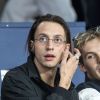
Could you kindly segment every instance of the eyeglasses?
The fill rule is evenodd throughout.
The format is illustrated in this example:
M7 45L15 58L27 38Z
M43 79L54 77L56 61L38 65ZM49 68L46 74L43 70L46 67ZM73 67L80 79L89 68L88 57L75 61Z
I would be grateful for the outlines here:
M42 36L40 37L36 38L38 39L33 39L44 45L48 43L49 43L50 40L53 40L51 41L55 44L53 45L58 45L62 44L66 42L63 38L59 37L55 37L54 39L50 39L46 36Z

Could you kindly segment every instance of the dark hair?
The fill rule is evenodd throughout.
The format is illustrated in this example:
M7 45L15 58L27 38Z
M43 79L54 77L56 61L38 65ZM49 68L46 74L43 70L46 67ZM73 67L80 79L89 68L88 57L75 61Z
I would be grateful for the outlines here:
M60 17L55 15L47 14L45 15L36 17L36 19L31 28L28 36L27 43L28 50L30 55L34 55L33 54L31 51L30 41L33 40L34 42L34 38L36 30L40 23L44 21L55 22L61 25L64 29L66 36L67 43L71 43L71 41L70 32L66 22Z

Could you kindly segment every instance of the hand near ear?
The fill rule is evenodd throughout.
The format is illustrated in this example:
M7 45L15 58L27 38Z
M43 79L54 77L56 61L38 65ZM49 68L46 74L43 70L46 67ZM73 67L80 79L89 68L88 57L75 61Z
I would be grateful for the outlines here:
M79 62L79 58L81 54L80 53L78 49L74 49L75 55L74 55L69 51L69 47L68 49L67 47L63 54L63 57L61 62L60 73L60 77L61 77L59 85L60 86L64 88L69 89L73 76L77 68Z

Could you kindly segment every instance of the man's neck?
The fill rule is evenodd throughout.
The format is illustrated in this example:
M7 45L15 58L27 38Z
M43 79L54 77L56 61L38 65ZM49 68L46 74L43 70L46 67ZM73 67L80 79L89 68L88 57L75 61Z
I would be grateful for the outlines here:
M54 82L56 74L56 70L49 70L43 73L40 73L41 79L47 84L51 86L54 86Z
M39 65L36 59L34 61L36 65L40 75L41 79L47 84L51 86L54 86L54 82L57 70L57 67L53 67L53 68L46 67Z

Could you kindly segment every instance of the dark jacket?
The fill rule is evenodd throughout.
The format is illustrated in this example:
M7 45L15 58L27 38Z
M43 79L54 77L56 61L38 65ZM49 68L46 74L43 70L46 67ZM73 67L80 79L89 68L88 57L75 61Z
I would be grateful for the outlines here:
M77 91L79 95L79 100L100 100L100 80L91 80L87 77L85 82L82 83L77 86Z
M42 81L38 72L35 65L32 61L30 57L29 56L27 63L24 64L15 68L11 69L5 76L2 84L1 93L1 100L78 100L78 96L76 91L72 85L69 90L67 90L63 88L58 86L52 87L48 85ZM57 83L58 79L56 79L56 85Z
M78 85L76 89L77 89L77 93L78 92L82 90L87 88L91 88L96 89L99 93L100 91L100 80L93 80L89 79L86 75L86 81Z

